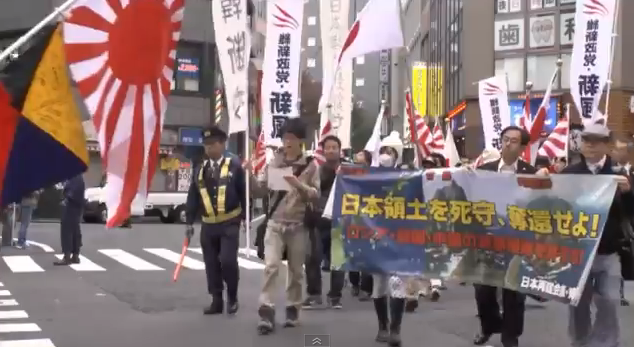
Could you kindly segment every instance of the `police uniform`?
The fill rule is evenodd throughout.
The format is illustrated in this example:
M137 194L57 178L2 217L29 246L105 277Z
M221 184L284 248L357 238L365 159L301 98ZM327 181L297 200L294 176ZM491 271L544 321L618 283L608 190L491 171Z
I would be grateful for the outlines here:
M240 225L245 216L246 204L245 172L238 159L223 155L215 159L207 158L194 170L187 198L187 224L192 225L199 212L202 216L200 239L206 271L208 290L213 299L211 306L205 310L205 314L219 314L223 312L224 306L223 296L224 284L227 288L227 312L231 314L236 312L238 308L238 300L237 296L239 277L238 256ZM226 141L228 135L216 126L204 131L203 136L204 141Z

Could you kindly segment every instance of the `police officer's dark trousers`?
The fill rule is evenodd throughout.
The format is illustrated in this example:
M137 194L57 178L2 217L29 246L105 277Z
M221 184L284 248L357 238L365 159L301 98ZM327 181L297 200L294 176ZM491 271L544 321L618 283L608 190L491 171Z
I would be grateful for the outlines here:
M75 255L79 255L82 244L82 238L80 225L82 214L82 207L74 205L71 203L66 203L68 204L64 207L60 225L61 229L61 241L62 251L65 256Z
M503 289L503 300L502 298L503 312L501 317L500 310L497 299L497 287L482 285L474 285L476 302L481 325L481 330L482 334L489 335L498 333L502 333L502 341L516 341L523 331L525 304L525 295L515 291Z
M239 222L231 221L215 224L203 223L201 228L200 239L206 270L207 283L209 294L216 300L222 301L223 295L224 282L227 288L227 300L230 302L237 302L238 285L239 279L238 255L240 226Z

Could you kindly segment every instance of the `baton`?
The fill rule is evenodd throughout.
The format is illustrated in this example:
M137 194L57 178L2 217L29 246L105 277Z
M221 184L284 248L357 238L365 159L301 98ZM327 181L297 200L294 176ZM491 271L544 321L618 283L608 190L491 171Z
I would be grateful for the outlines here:
M183 243L182 250L179 260L174 271L173 278L173 282L176 282L178 278L188 247L190 242L190 238L186 237Z

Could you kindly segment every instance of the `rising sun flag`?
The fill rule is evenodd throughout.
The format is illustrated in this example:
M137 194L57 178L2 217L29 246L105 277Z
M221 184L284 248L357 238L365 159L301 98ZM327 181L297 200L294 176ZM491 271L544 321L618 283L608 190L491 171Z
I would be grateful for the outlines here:
M80 113L72 95L70 79L67 73L61 29L57 26L48 26L32 39L30 47L15 60L8 64L0 73L0 207L21 200L23 196L38 189L47 187L80 174L87 170L88 156Z
M130 215L130 207L135 198L145 201L157 164L161 134L173 72L184 9L184 0L84 0L72 9L64 24L64 39L69 67L93 121L98 137L103 165L107 174L107 183L104 189L108 216L107 227L121 225Z

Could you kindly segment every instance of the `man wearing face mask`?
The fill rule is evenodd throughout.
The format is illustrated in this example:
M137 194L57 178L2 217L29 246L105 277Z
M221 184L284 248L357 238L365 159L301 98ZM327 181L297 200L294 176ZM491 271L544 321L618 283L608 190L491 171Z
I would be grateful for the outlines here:
M320 167L320 198L314 210L316 223L314 230L310 230L310 238L311 250L305 264L307 298L303 304L303 309L321 308L323 304L322 299L322 276L321 265L324 255L329 261L330 255L330 249L332 224L330 220L322 217L323 212L335 180L337 171L340 165L344 160L341 156L341 142L337 136L326 136L320 144L323 150L323 154L326 161ZM345 272L337 270L330 270L330 290L328 294L328 303L331 308L342 309L341 299L345 278Z
M398 276L393 276L382 274L373 274L373 291L372 295L379 328L376 338L376 342L386 342L392 347L397 347L401 346L401 338L400 334L402 321L405 308L405 303L406 289L405 278ZM403 146L399 133L394 131L387 137L383 139L380 146L379 164L383 167L396 167L401 159L403 150Z

